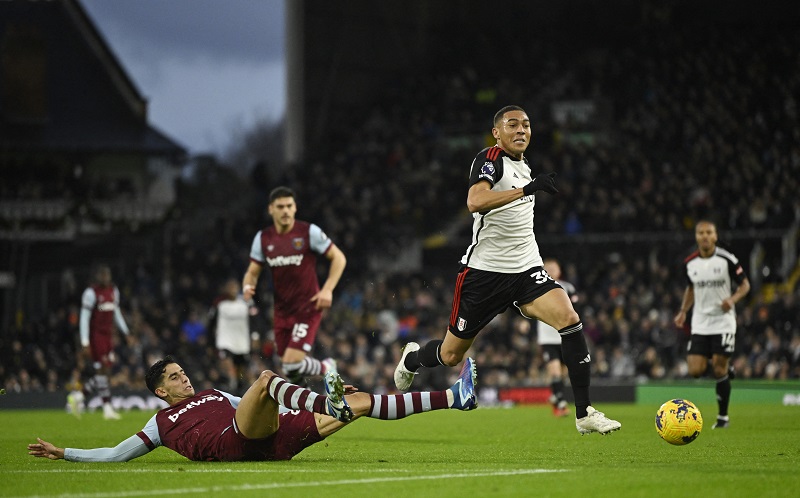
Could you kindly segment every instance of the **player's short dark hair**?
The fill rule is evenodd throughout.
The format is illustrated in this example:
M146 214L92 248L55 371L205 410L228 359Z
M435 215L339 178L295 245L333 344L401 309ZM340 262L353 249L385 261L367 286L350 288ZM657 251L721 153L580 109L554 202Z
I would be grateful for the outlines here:
M505 113L512 111L521 111L527 114L525 110L519 106L513 105L509 105L502 108L494 115L493 126L496 127L502 119Z
M162 385L162 378L167 366L170 364L177 363L171 355L167 355L162 359L155 362L148 370L145 376L146 387L154 394L156 389Z
M280 186L275 188L270 192L269 197L269 202L271 203L275 201L276 199L281 198L290 197L294 199L296 196L295 192L291 188L284 186Z

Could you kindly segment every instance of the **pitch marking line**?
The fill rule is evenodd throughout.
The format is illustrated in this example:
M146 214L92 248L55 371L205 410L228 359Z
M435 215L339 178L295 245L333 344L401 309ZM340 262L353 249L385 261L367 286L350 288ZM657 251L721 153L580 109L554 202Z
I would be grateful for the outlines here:
M561 472L566 472L566 469L521 469L507 471L430 475L398 477L382 477L359 479L348 479L329 481L320 481L285 483L246 484L231 486L217 486L136 491L125 491L105 493L73 493L41 495L27 495L19 498L122 498L142 496L158 496L197 493L216 493L230 491L242 491L313 487L343 485L352 485L425 480L433 480L459 478L492 477L527 475Z

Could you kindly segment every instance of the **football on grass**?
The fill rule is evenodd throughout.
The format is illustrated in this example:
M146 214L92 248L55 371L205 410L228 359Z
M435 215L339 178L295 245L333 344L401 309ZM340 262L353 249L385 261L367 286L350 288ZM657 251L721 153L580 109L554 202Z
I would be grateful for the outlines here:
M695 440L699 435L703 426L703 421L702 416L698 408L690 401L683 399L672 399L661 405L657 412L655 419L656 430L660 437L670 444L677 445L685 445Z

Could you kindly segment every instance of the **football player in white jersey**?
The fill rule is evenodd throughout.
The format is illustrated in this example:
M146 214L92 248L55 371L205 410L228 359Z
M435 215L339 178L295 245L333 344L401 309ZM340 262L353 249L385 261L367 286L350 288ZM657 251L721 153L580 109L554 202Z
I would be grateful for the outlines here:
M461 268L457 276L450 320L443 340L432 340L422 346L413 342L406 344L393 377L399 390L408 390L417 370L423 367L454 366L461 362L480 330L496 316L512 306L524 317L541 320L555 328L562 339L561 353L568 369L576 407L576 427L580 434L596 432L606 434L619 429L621 424L592 407L589 397L591 359L583 332L583 325L566 292L545 271L534 232L534 208L536 191L557 193L552 172L534 175L524 154L531 140L531 121L526 112L518 106L506 106L494 115L492 133L497 145L482 150L473 161L470 172L467 205L474 218L472 241L461 261Z
M684 326L689 310L693 308L690 326L691 334L687 358L689 374L696 378L703 376L708 369L709 359L715 379L719 413L713 428L727 428L729 423L728 408L731 390L730 358L734 351L736 327L735 304L747 295L750 289L750 284L738 259L733 254L717 245L718 238L715 223L703 219L696 224L695 235L698 249L685 259L685 274L687 282L680 309L673 321L679 328ZM738 287L732 292L733 283Z

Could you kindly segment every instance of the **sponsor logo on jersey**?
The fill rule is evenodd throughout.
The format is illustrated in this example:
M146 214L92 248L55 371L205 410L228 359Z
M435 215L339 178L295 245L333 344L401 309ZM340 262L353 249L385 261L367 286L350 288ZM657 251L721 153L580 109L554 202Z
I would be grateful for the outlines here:
M272 267L296 266L300 266L302 263L304 255L300 254L301 255L277 256L273 258L266 258L268 265Z
M182 408L177 412L169 415L168 418L171 422L175 422L179 419L180 415L185 413L191 409L202 405L209 401L217 401L221 402L225 400L224 396L219 396L211 394L205 396L201 399L196 401L192 401Z
M293 238L292 243L293 247L297 250L299 250L303 248L305 243L303 238L301 237L295 237L297 238Z
M460 331L464 331L466 327L467 323L468 322L464 319L460 317L459 316L457 323L457 329Z
M719 279L717 280L711 280L699 281L693 284L695 287L702 288L712 288L723 287L727 285L727 282L723 279Z
M113 301L109 302L102 302L97 305L97 310L100 311L114 311L116 307L115 303Z

